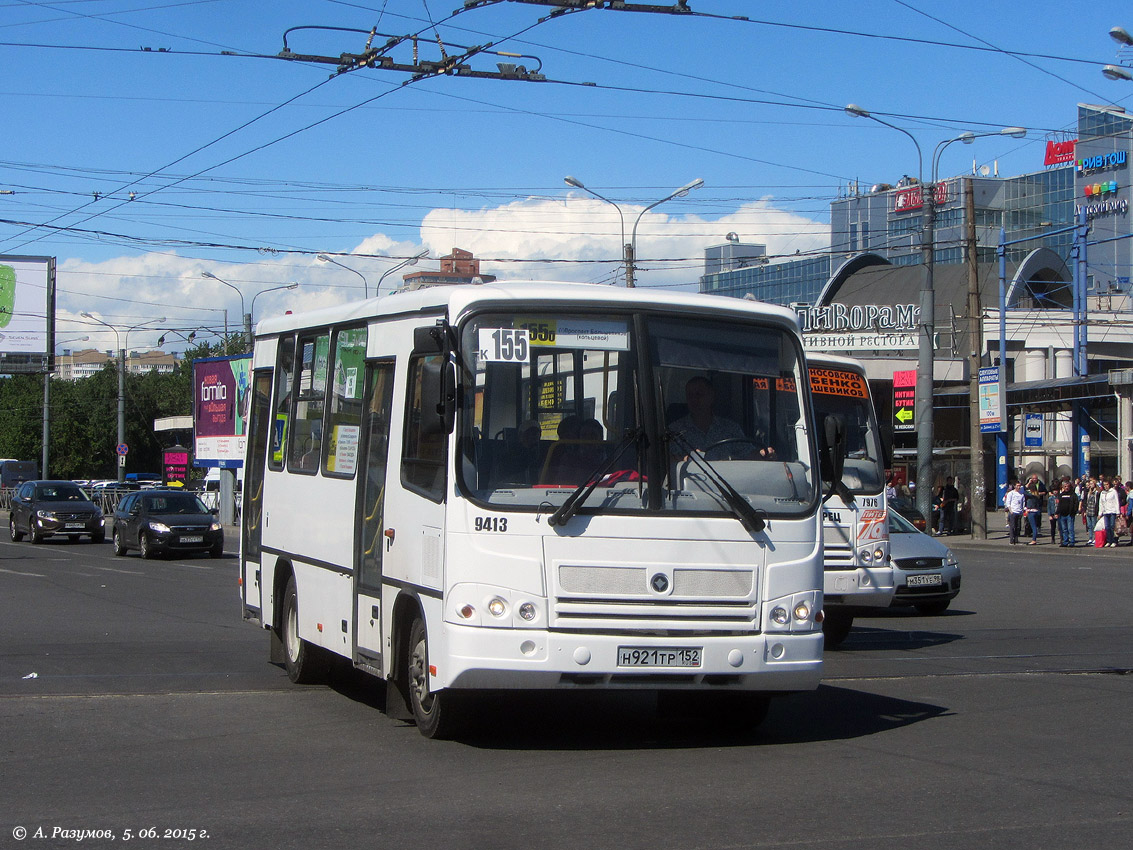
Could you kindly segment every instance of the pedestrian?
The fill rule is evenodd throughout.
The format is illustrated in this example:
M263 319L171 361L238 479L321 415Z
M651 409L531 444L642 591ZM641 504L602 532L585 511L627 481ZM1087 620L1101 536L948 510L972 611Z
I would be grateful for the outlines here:
M1021 521L1024 514L1025 499L1022 482L1015 481L1004 497L1004 508L1011 545L1017 545Z
M1056 508L1057 518L1060 534L1060 547L1072 547L1076 546L1075 533L1075 523L1079 505L1078 498L1068 480L1063 482L1061 490L1058 494Z
M1037 545L1043 504L1045 500L1046 490L1045 485L1040 488L1041 482L1037 482L1037 476L1033 476L1025 493L1025 513L1030 529L1032 539L1028 545Z
M1056 534L1060 529L1060 520L1058 512L1059 499L1061 495L1061 488L1057 490L1052 485L1047 498L1047 510L1049 525L1050 538L1052 546L1056 541Z
M948 476L939 489L937 495L939 506L938 535L953 534L955 530L955 523L959 498L959 492L955 486L953 477Z
M1113 487L1109 479L1102 478L1099 500L1099 512L1104 524L1105 532L1105 547L1116 547L1116 520L1120 507L1117 491Z
M1090 477L1086 484L1085 494L1081 501L1081 506L1084 518L1086 534L1087 538L1092 538L1099 515L1099 507L1100 489L1096 478Z

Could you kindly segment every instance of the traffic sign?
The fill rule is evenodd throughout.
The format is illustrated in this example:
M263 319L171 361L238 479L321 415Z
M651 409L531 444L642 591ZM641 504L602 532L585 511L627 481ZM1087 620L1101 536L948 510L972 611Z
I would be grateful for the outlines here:
M128 454L129 448L126 443L121 443L116 446L116 451L119 456L124 456Z

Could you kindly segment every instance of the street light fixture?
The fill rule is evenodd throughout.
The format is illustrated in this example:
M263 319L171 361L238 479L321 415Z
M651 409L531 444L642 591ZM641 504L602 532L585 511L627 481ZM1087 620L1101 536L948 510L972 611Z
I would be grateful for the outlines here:
M255 300L261 295L270 292L284 290L294 290L300 285L296 282L289 283L261 290L253 295L251 302L249 313L249 322L251 325L254 314ZM249 343L251 339L250 330L249 331Z
M564 183L570 187L579 189L612 206L619 212L621 239L623 245L625 270L626 288L635 288L635 279L634 274L635 268L637 227L645 213L661 204L673 199L686 196L690 190L701 188L704 184L704 179L698 178L688 183L661 199L645 207L638 215L634 223L630 242L625 241L625 222L622 208L616 203L586 186L573 176L567 175L564 179Z
M114 332L118 349L118 367L117 446L125 445L125 390L126 350L129 332L149 325L163 323L168 320L164 317L143 322L123 329L123 336L119 336L119 328L92 315L88 312L81 312L81 316L109 328ZM125 477L125 466L120 460L117 470L117 480L120 485L124 483Z
M1133 47L1133 37L1124 27L1116 26L1109 30L1110 37L1119 45L1118 58L1124 64L1129 64L1128 60L1121 57L1126 48ZM1127 81L1133 81L1133 74L1127 68L1120 65L1107 65L1102 68L1103 75L1110 80Z
M319 261L333 264L358 276L362 279L364 290L364 297L368 299L368 283L366 277L360 272L348 266L328 255L324 253L320 253L315 257Z
M214 280L236 291L240 298L241 308L241 314L244 327L245 342L251 339L250 315L245 312L244 305L244 297L242 292L238 287L208 271L205 271L200 273L202 278ZM225 343L227 346L227 338Z
M380 295L380 289L385 278L390 274L402 268L414 265L421 259L426 257L429 252L427 248L417 254L402 261L386 270L379 278L375 291L375 296Z

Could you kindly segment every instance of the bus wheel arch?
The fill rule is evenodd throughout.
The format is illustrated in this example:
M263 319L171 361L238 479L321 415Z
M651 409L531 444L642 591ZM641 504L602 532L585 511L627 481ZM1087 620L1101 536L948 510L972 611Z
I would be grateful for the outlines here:
M277 607L278 633L282 644L284 665L289 679L296 684L321 684L327 680L330 672L330 657L326 650L303 639L299 633L299 600L297 587L293 573L287 571L281 602Z
M448 689L433 693L429 687L429 649L428 630L422 606L413 597L403 596L395 604L394 631L397 684L420 733L428 738L443 739L452 737L462 726L461 721L464 707L459 695Z

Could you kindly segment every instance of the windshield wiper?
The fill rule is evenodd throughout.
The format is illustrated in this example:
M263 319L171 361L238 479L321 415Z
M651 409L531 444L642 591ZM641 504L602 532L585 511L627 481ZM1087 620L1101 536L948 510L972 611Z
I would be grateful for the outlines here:
M764 530L765 520L761 512L756 511L712 465L703 454L693 447L681 433L671 431L666 434L667 438L675 442L684 450L691 461L696 464L718 491L741 524L750 533L757 533Z
M614 466L630 446L634 444L644 433L643 428L638 428L627 434L613 455L599 464L596 468L567 498L564 502L548 519L548 524L552 527L563 525L575 515L585 501L604 477Z

